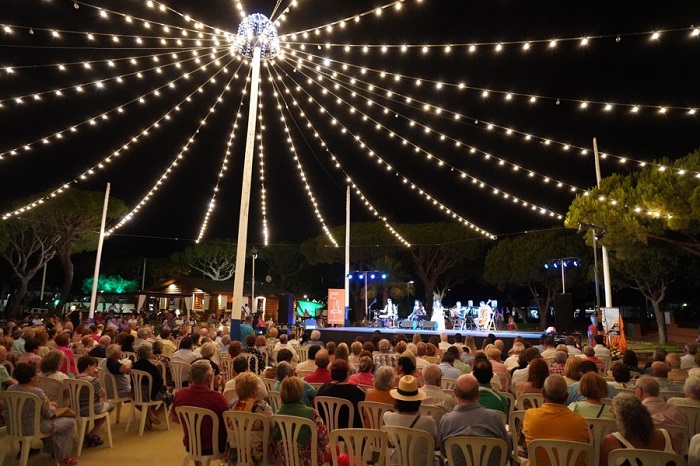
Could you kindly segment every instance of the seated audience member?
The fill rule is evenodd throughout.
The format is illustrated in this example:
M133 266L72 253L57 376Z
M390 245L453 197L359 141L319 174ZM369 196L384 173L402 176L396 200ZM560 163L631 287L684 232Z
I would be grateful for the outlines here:
M92 347L92 348L88 353L89 356L97 358L106 358L106 349L111 343L111 337L104 335L99 338L99 339L96 345Z
M576 341L574 336L570 335L566 337L566 345L568 349L568 355L571 356L578 356L582 354L582 352L576 345Z
M656 429L650 414L638 399L631 395L621 394L613 399L612 408L617 425L618 431L607 435L603 438L600 448L600 466L608 466L608 457L610 452L617 449L648 449L675 453L671 439L667 432Z
M417 379L419 386L423 385L422 375L418 371L416 367L415 360L415 356L411 352L406 352L399 357L395 370L396 370L396 377L394 383L394 388L398 386L401 377L406 375L410 375Z
M421 356L430 363L436 364L440 365L440 357L438 354L437 346L432 343L428 343L425 348L425 356Z
M284 348L292 353L292 360L291 364L294 369L297 365L299 363L300 359L298 355L294 346L288 343L288 337L285 333L279 336L279 341L275 344L274 348L274 352L278 352Z
M595 345L594 346L594 351L595 357L599 358L603 357L607 358L611 358L611 353L609 349L605 345L605 337L602 335L595 335L594 338Z
M541 354L542 358L553 358L556 351L554 344L554 338L548 336L543 339L544 350L541 350Z
M313 330L311 333L309 338L305 343L306 346L318 346L324 349L325 345L321 340L321 332L318 330Z
M566 362L568 358L568 353L561 351L556 351L554 355L554 359L553 363L549 367L549 373L552 375L560 375L565 376L565 370Z
M315 358L317 354L323 347L316 345L312 345L314 346L309 346L307 360L298 364L296 368L296 372L305 371L312 371L316 370Z
M454 391L457 402L457 406L442 417L439 427L439 436L441 440L440 449L442 454L446 456L445 441L450 438L457 436L471 436L503 439L509 445L509 439L504 425L499 415L492 410L485 408L479 404L480 391L478 382L473 375L462 375L457 380ZM452 453L455 459L453 466L466 466L467 463L459 448L454 448ZM496 455L492 455L485 464L489 466L499 466ZM427 386L427 373L426 378L426 388Z
M580 414L586 418L598 418L613 419L613 415L610 406L603 404L603 398L606 398L608 394L608 385L604 379L595 372L587 372L581 378L579 385L579 392L585 399L576 401L568 405L569 409Z
M224 387L224 394L226 394L227 398L233 405L237 400L237 393L235 390L236 381L238 376L249 371L250 368L247 359L243 356L239 356L234 359L232 364L233 374L231 374L231 378L227 381ZM268 397L268 392L262 379L256 376L258 383L258 398L262 400Z
M585 398L580 392L579 387L580 382L575 382L568 386L569 398L569 403L582 400ZM587 372L597 372L597 367L592 361L588 360L583 360L579 366L579 371L582 377ZM617 395L618 391L616 388L609 384L608 385L608 397L612 398Z
M471 369L470 365L465 363L461 361L460 357L460 353L458 347L453 345L449 347L446 351L452 353L454 357L454 367L460 371L460 375L470 373ZM418 369L422 371L425 368L418 367ZM415 351L413 354L415 355Z
M359 363L358 372L351 375L348 381L349 383L357 385L373 385L374 378L373 371L373 363L372 358L366 356L360 357Z
M584 359L592 362L597 365L599 364L603 364L602 360L595 356L595 349L590 345L588 345L583 348Z
M193 343L192 339L189 337L184 337L180 342L178 350L173 353L171 358L171 362L178 362L187 364L191 364L199 358L197 354L192 351Z
M649 375L650 375L656 379L659 385L661 391L679 391L680 386L673 383L668 379L668 367L665 362L654 361L650 367Z
M525 347L523 343L519 342L515 342L512 347L512 353L504 362L505 366L509 373L514 369L519 366L519 359L521 354L525 351Z
M92 404L95 414L112 411L113 407L109 402L105 401L107 396L106 392L97 377L97 360L90 356L82 356L78 359L77 368L79 372L76 378L87 382L93 386L94 392L94 399L88 399L88 390L81 390L79 399L81 416L88 416ZM103 426L111 418L107 417L98 419L93 422L93 429L86 433L85 439L83 440L86 446L98 446L104 443L99 434Z
M387 365L391 367L395 367L397 363L398 358L397 354L392 352L392 347L390 341L386 339L379 340L379 353L373 355L373 363L376 368L381 367Z
M0 390L4 390L9 386L17 383L16 379L12 378L6 368L2 363L6 361L8 353L7 347L0 346Z
M35 365L35 369L38 371L42 359L38 353L40 344L40 340L36 338L30 338L26 340L24 345L25 353L18 358L17 363L30 363Z
M237 401L232 405L231 410L236 411L253 413L265 415L269 420L273 414L271 406L265 401L259 398L259 394L258 377L250 372L244 372L238 376L235 384L235 388L237 395ZM263 444L263 427L261 423L257 421L250 426L251 433L247 438L250 457L253 461L254 466L260 466L264 455L264 449L269 446ZM233 448L229 448L229 464L237 464L236 450Z
M360 353L362 350L362 343L358 341L353 341L350 347L350 353L348 357L348 361L352 369L357 369L360 362Z
M627 349L623 354L622 359L622 363L629 369L632 378L636 378L641 374L641 370L639 366L637 357L636 353L632 350Z
M191 382L188 387L178 390L173 400L172 409L173 415L178 419L177 410L182 407L196 407L208 409L214 412L218 419L218 446L220 451L225 451L227 439L226 425L223 418L223 413L228 410L228 404L222 394L210 388L214 375L213 369L207 360L193 362L190 371L190 378ZM212 441L214 437L213 424L209 418L205 418L202 422L199 432L203 455L209 455L213 454L213 445ZM189 442L187 429L183 429L184 433L183 443L187 449Z
M667 401L677 406L687 406L700 407L700 369L690 370L688 378L686 378L684 385L684 391L685 397L672 397Z
M615 382L609 382L609 384L617 389L623 389L628 388L628 385L631 379L631 374L629 368L624 364L620 362L617 362L612 365L611 370Z
M660 389L658 381L653 376L641 376L638 380L635 386L635 395L641 400L642 404L649 412L655 424L659 428L663 428L666 426L678 426L685 427L687 423L685 415L674 405L664 401L659 396Z
M491 381L493 377L493 369L490 363L484 357L475 359L474 367L472 374L478 381L480 393L479 400L480 405L486 408L501 411L508 414L508 402L505 396L499 393L491 387Z
M348 415L343 416L344 408L341 408L339 428L362 428L362 423L361 414L359 410L358 403L365 400L365 391L353 384L347 382L349 375L349 366L345 360L337 359L331 365L330 370L332 381L321 386L317 392L317 396L332 397L340 398L351 402L354 407L354 412L353 425L348 425ZM327 424L328 420L324 417L329 413L320 412Z
M276 369L276 375L277 381L273 387L273 391L279 391L282 382L285 378L294 376L294 370L288 362L280 362ZM301 402L309 406L313 406L313 399L317 394L317 390L306 381L302 380L303 392Z
M162 372L150 360L153 354L152 344L144 340L138 347L137 352L138 359L132 366L132 370L137 370L145 372L151 375L151 392L145 394L152 401L163 401L168 406L172 405L173 395L168 392L165 383ZM150 428L151 424L159 425L160 421L157 415L157 410L151 408L147 414L146 427ZM146 388L144 383L144 389Z
M528 393L541 394L544 386L544 382L550 374L548 366L544 359L540 358L537 358L530 363L528 377L527 381L523 382L518 389L518 397Z
M528 409L525 414L523 425L523 430L530 455L537 455L538 464L545 465L551 465L545 451L532 451L530 445L533 440L562 440L589 443L590 435L588 424L583 416L568 409L566 403L568 396L566 383L563 377L556 375L551 375L545 381L543 392L544 398L544 403L541 407ZM575 466L587 466L583 458L579 458Z
M565 373L563 374L566 382L569 385L580 380L581 376L579 369L580 364L583 360L577 357L569 357L566 362L565 367Z
M109 373L113 375L115 379L118 393L116 394L121 398L131 398L131 388L130 373L132 364L131 360L124 358L122 360L121 347L117 344L112 344L107 349L107 357L102 363ZM108 394L110 398L116 398L115 394Z
M424 431L433 436L436 446L440 445L440 441L436 423L432 416L424 415L419 415L420 402L426 398L425 392L419 387L417 379L409 375L401 378L397 389L391 389L391 395L394 400L394 406L395 412L385 412L383 416L385 425L390 426L410 427L411 428ZM425 464L425 457L430 453L426 449L426 445L420 444L415 446L413 464L418 465ZM392 465L397 466L399 462L398 454L392 455Z
M305 380L310 383L327 383L332 380L329 368L328 367L330 363L329 353L324 349L317 352L315 358L315 363L316 367L315 371L307 375L304 379Z
M391 389L393 388L396 374L394 368L387 366L382 366L375 371L374 378L374 387L367 389L365 399L365 401L378 402L382 403L393 404L393 399L390 393Z
M684 350L684 354L681 358L681 369L688 370L697 366L695 362L695 356L697 352L697 344L693 343L685 345Z
M455 359L454 354L448 351L442 354L441 362L438 366L442 372L443 378L455 380L461 375L461 371L454 366ZM494 346L493 350L496 352L498 351ZM505 366L502 365L505 371Z
M424 405L444 407L448 412L453 410L455 403L453 397L442 391L441 385L443 374L439 366L432 364L424 369L423 376L424 384L422 388L426 394L426 399L421 403Z
M250 358L250 371L256 374L262 373L265 368L265 358L261 352L256 346L256 338L254 334L248 334L245 341L246 345L243 350L243 353L253 354L256 358Z
M676 353L669 353L666 357L666 362L668 370L667 379L671 382L684 382L688 376L688 371L681 369L681 357Z
M528 377L529 366L521 369L516 369L513 373L511 379L511 390L516 392L520 384L526 381ZM541 355L537 347L530 347L525 350L523 354L525 360L528 365L536 358L541 358Z
M665 359L667 354L666 350L662 348L656 348L653 354L652 361L646 363L642 369L642 374L647 375L651 375L651 367L654 362L661 362L665 363Z
M310 420L315 424L318 435L316 452L311 450L311 433L306 429L301 429L297 440L298 446L299 464L306 465L311 464L312 455L316 456L317 464L322 465L331 461L327 428L317 411L301 402L303 391L302 381L297 377L288 377L283 380L280 387L280 394L282 405L275 414L301 417ZM277 424L271 432L271 450L273 454L272 460L279 464L291 464L283 460L282 434Z

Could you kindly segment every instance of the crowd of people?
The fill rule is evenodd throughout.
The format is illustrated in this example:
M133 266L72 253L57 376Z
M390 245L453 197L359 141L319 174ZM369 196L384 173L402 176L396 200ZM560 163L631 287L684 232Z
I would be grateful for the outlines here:
M320 465L330 460L328 413L315 409L314 398L322 396L349 400L353 413L341 412L336 428L362 427L370 422L358 404L366 400L391 405L383 417L383 425L409 427L427 432L444 456L446 440L463 435L496 438L513 443L505 427L513 401L531 394L542 395L544 404L524 404L521 454L527 454L527 446L534 440L568 440L589 443L590 433L586 418L615 419L618 431L605 437L600 446L600 465L607 466L607 454L614 449L639 447L678 452L687 448L664 429L687 425L685 407L700 407L700 355L695 344L686 345L683 355L656 350L650 362L641 366L634 351L627 350L620 361L610 362L611 354L600 335L582 348L572 336L557 345L551 336L543 336L536 346L517 336L510 347L490 334L477 346L473 336L437 334L424 341L419 334L383 336L379 330L350 342L325 341L318 329L305 336L303 343L271 326L267 335L258 335L241 326L245 337L232 341L226 330L207 325L155 328L132 319L105 324L51 320L6 323L0 330L0 364L0 377L3 390L31 392L39 396L45 449L63 465L78 464L70 450L76 420L70 417L54 417L61 394L38 388L39 376L60 381L73 377L91 383L95 397L80 399L80 414L112 411L110 400L132 398L131 370L149 373L153 382L148 398L172 405L173 420L182 406L206 407L219 417L219 432L206 420L198 433L204 452L226 451L229 464L236 464L235 450L230 448L223 414L227 411L245 411L271 417L274 413L310 419L318 432L316 445L310 444L311 433L304 430L298 440L301 464L309 464L314 456ZM279 427L273 428L268 446L259 435L249 446L252 459L259 464L267 453L283 463L285 452ZM82 440L87 447L100 446L104 419L95 423ZM176 391L171 365L183 365L189 369L181 388ZM116 393L108 393L97 375L100 369L114 376ZM145 411L147 429L161 423L159 409ZM689 462L698 461L700 435L690 440ZM443 407L445 415L421 414L421 406ZM454 450L455 466L465 464L460 452ZM666 399L663 392L677 392L679 396ZM272 396L278 394L280 402L275 411ZM415 455L429 455L417 447ZM442 389L446 381L453 389ZM22 414L31 417L33 409Z

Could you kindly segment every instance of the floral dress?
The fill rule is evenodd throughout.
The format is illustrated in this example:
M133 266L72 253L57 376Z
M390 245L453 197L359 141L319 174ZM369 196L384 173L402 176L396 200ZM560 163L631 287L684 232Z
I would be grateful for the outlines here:
M257 466L261 464L264 456L264 449L269 447L263 444L263 425L257 420L252 426L251 431L247 437L250 450L250 457L254 465ZM249 398L244 400L240 399L235 402L231 408L234 411L239 411L263 414L270 418L273 413L270 405L263 400L251 399ZM229 465L233 466L237 464L237 453L235 448L229 448ZM234 440L229 438L229 445ZM228 419L229 424L229 428L233 428Z

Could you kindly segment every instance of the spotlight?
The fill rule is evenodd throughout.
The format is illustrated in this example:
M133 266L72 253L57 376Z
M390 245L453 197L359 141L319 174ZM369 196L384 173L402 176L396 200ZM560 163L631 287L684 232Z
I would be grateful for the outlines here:
M387 275L386 273L382 273L381 276L382 279L385 280L387 279Z
M373 280L374 278L375 280L375 274L373 273L368 277Z
M351 280L353 279L353 274L348 274L347 277L350 281Z
M544 266L545 269L548 269L549 268L549 264L545 263Z
M357 278L360 280L363 280L364 279L364 275L362 274L358 274Z

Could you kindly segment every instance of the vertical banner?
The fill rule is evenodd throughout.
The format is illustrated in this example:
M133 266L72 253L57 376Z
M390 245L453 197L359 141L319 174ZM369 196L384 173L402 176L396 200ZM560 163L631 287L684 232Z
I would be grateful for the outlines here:
M343 326L345 325L345 289L328 289L328 317L327 324L335 324Z
M602 322L609 347L614 347L618 349L620 353L623 353L627 347L626 339L624 333L624 323L619 308L602 308Z

